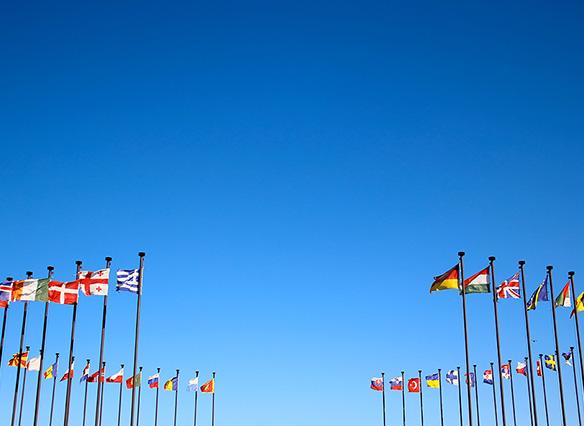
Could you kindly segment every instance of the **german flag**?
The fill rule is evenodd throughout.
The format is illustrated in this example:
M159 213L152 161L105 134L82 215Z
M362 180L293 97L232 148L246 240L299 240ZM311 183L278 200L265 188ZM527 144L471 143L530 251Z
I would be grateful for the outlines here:
M434 281L431 286L430 292L444 290L455 290L459 289L459 264L453 267L441 275L434 277Z

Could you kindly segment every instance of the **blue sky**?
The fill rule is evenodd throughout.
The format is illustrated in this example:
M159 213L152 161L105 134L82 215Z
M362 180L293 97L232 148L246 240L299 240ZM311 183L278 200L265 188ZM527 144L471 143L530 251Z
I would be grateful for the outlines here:
M51 263L59 280L72 278L77 258L89 269L102 268L105 256L113 256L113 268L134 268L139 250L146 251L140 362L148 375L160 366L165 380L179 367L185 379L199 369L204 379L217 370L217 424L247 426L380 425L380 397L368 389L370 377L384 370L389 378L405 369L407 376L464 365L459 301L454 292L427 294L432 278L454 264L458 250L465 250L467 272L484 268L490 255L497 256L497 281L515 273L518 259L525 259L529 292L544 278L546 264L553 264L557 289L565 283L567 270L582 271L583 209L581 169L584 61L581 54L583 6L576 2L353 2L252 2L65 2L3 5L0 121L3 241L1 274L22 277L27 269L41 277ZM131 364L135 300L131 294L111 296L106 357L109 365ZM474 294L469 301L470 356L482 372L495 357L490 297ZM76 355L79 360L98 357L100 300L82 299L79 308ZM526 354L521 303L505 300L500 309L504 357L516 360ZM47 352L67 353L70 308L51 305ZM549 304L531 314L535 352L553 350ZM9 314L5 356L17 350L22 307L15 304ZM26 343L38 350L43 306L30 308ZM0 381L1 410L9 410L15 372L3 366ZM558 312L561 348L576 344L567 310ZM401 424L400 395L388 394L388 425ZM105 424L115 422L117 388L106 388ZM445 393L447 424L456 422L456 388L447 386ZM182 383L179 424L189 425L193 405ZM481 385L482 424L490 426L490 387ZM427 425L437 425L437 395L426 392ZM564 370L569 417L575 416L571 370ZM144 389L143 425L152 422L153 392ZM83 388L75 383L72 416L79 420ZM517 380L517 409L526 416L525 384ZM170 423L172 394L161 395L161 415ZM550 379L550 409L558 415L557 382ZM55 422L62 421L64 386L58 386ZM50 385L44 382L41 418L47 418ZM200 422L209 424L210 402L202 396ZM417 424L417 398L408 396L411 424ZM34 379L27 388L27 408L33 399ZM129 393L124 394L127 424Z

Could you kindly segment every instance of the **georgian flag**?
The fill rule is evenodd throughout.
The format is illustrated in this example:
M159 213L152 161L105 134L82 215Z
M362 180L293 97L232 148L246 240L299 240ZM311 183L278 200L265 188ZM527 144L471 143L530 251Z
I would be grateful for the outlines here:
M109 268L96 271L80 271L78 275L78 280L80 284L82 293L87 296L106 296L108 293L109 276L110 270Z
M77 281L68 282L50 281L48 289L48 298L51 302L59 304L74 304L78 302L78 295L79 285Z

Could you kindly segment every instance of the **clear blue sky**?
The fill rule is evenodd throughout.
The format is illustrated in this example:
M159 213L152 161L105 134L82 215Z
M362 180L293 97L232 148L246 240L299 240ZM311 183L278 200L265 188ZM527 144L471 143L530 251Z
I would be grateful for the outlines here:
M89 269L102 268L104 255L114 257L113 268L135 267L139 250L147 251L140 360L147 376L160 366L165 380L179 367L185 378L199 369L204 379L217 370L217 426L381 425L379 395L369 390L369 378L384 370L389 378L405 368L407 376L464 365L459 301L454 292L427 294L433 276L455 264L457 250L466 250L469 273L485 267L488 255L496 255L498 280L514 274L519 258L526 258L529 291L543 279L547 263L555 265L556 288L565 283L567 270L584 271L583 172L584 60L582 54L584 6L577 2L490 2L272 1L220 2L75 2L7 4L2 7L2 76L0 83L2 274L22 277L27 269L43 276L49 263L55 266L57 279L71 279L77 258ZM113 371L119 363L131 364L135 298L127 293L111 296L106 358ZM471 356L481 372L495 356L490 298L476 294L469 303ZM101 300L81 299L76 357L97 359ZM520 359L526 354L520 302L500 303L504 357ZM51 305L47 353L67 352L70 308ZM553 350L549 305L531 314L536 353ZM17 350L22 306L10 310L5 356ZM0 381L1 412L9 412L15 372L3 366ZM30 308L27 343L38 351L43 306ZM558 312L562 350L576 342L567 310ZM105 425L115 424L117 387L106 388ZM181 385L179 425L190 425L192 403ZM447 425L456 422L456 388L446 387ZM400 424L400 395L389 394L389 426ZM427 425L437 426L437 393L427 392ZM490 388L481 384L483 425L491 425ZM154 392L144 389L142 425L150 425ZM173 395L161 394L161 415L169 425ZM572 372L565 370L568 409L574 419ZM72 413L77 423L82 401L82 386L75 384ZM210 400L201 396L200 424L209 425ZM525 384L517 380L517 406L525 416ZM56 424L61 423L65 385L58 385ZM47 418L51 384L44 382L42 418ZM557 415L556 381L550 379L550 408ZM412 425L417 424L417 398L408 397ZM34 380L29 381L26 407L32 407ZM129 393L125 393L124 424L128 423ZM577 285L584 289L584 275L576 274ZM22 424L30 424L30 410Z

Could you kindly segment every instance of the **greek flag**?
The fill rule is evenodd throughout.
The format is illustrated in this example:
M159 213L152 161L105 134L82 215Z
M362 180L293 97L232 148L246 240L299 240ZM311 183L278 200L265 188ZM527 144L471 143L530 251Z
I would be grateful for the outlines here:
M116 291L128 291L134 293L138 293L138 289L139 273L139 269L131 269L127 270L117 270L117 282Z
M459 382L458 378L458 374L457 370L449 370L446 376L446 380L449 384L458 386Z

